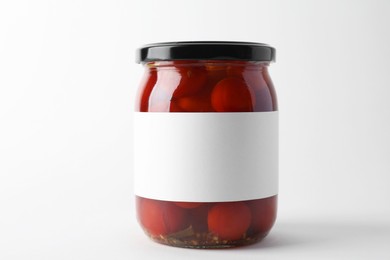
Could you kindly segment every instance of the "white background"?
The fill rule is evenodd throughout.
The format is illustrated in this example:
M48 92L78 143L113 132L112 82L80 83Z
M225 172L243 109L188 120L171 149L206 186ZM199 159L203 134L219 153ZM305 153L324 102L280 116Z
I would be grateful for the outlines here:
M390 254L390 85L390 0L286 1L147 0L127 0L11 1L5 0L0 3L0 259L182 259L243 259L248 256L265 259L390 259ZM136 48L145 43L178 40L233 40L266 42L277 48L277 62L269 68L278 92L280 108L280 202L278 222L269 237L260 244L233 250L193 250L172 248L151 243L143 234L135 220L132 190L132 114L135 92L144 68L134 63Z

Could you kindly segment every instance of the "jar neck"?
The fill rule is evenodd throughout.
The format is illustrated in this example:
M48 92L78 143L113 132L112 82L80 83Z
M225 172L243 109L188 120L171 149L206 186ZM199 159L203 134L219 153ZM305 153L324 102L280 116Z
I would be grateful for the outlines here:
M269 62L249 61L224 60L223 60L174 60L170 61L157 61L149 62L144 64L146 68L169 68L192 67L204 67L208 68L239 67L247 69L251 69L260 70L267 68L269 66Z

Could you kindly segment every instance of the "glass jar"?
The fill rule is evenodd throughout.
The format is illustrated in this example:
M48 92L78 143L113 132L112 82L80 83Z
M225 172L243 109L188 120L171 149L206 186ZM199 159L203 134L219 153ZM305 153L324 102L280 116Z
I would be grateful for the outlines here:
M145 64L145 73L137 96L134 118L134 176L137 218L145 233L154 241L171 246L195 248L225 248L251 244L264 238L272 227L276 219L278 184L278 118L276 94L268 72L268 64L274 60L275 49L265 44L241 42L173 42L147 45L137 50L138 62Z

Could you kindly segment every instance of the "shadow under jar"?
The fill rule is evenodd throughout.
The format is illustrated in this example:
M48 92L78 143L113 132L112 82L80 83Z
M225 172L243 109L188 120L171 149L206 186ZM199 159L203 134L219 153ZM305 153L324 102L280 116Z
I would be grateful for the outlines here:
M145 73L137 95L134 119L134 148L136 209L138 221L147 235L154 241L171 246L194 248L225 248L251 244L262 239L268 234L276 219L278 184L278 123L276 94L268 72L268 66L275 56L275 50L268 45L256 43L232 42L176 42L147 45L137 51L138 61L145 65Z

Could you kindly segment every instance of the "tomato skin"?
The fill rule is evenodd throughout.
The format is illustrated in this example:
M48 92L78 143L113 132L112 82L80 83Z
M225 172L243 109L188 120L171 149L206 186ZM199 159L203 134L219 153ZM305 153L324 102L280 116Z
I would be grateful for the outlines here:
M196 95L198 96L193 96L183 97L174 101L176 103L178 107L180 107L183 112L213 112L214 110L211 104L210 100L209 95Z
M181 76L180 81L173 93L173 97L175 98L179 98L184 96L193 95L197 93L202 89L205 84L207 78L207 74L205 69L202 65L202 67L198 67L194 66L195 67L179 67L178 70Z
M198 202L175 202L176 205L182 208L191 209L201 206L204 203Z
M164 218L167 229L169 234L177 232L185 228L188 224L188 218L187 211L184 210L173 203L169 202L167 202L164 211Z
M172 203L168 202L154 200L143 198L138 198L138 217L141 224L148 233L155 236L161 235L165 235L176 232L184 228L185 228L186 222L188 218L185 211Z
M247 85L243 79L234 77L229 77L231 78L226 78L218 82L214 88L211 95L211 99L212 105L217 112L252 112L254 108L255 96L252 91Z
M208 63L204 66L206 67L208 81L214 85L219 81L227 77L226 71L226 67L216 63Z
M176 102L172 101L171 102L169 108L169 112L187 112L181 108Z
M249 227L251 222L251 214L250 210L246 204L242 202L229 202L227 203L219 203L210 209L208 215L208 227L210 231L222 239L229 240L237 240L243 237L244 234Z

